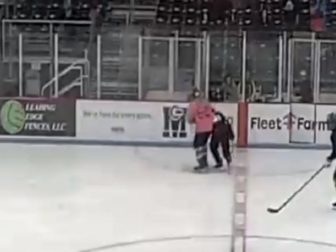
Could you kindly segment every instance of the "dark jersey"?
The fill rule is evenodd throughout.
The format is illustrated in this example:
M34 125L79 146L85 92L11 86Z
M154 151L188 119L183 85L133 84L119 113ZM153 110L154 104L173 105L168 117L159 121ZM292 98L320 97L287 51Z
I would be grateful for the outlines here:
M213 136L218 139L222 139L219 141L223 141L225 139L229 140L233 140L235 136L231 125L222 113L218 112L216 112L215 115L217 119L214 124L213 127Z

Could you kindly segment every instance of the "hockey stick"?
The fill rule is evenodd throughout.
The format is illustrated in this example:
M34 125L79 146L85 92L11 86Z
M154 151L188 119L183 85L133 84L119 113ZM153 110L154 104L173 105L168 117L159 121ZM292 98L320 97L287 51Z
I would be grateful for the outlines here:
M279 212L289 204L304 188L316 177L326 168L330 166L330 164L323 164L306 182L302 184L302 186L297 190L282 204L277 208L269 208L266 210L270 213L277 213Z

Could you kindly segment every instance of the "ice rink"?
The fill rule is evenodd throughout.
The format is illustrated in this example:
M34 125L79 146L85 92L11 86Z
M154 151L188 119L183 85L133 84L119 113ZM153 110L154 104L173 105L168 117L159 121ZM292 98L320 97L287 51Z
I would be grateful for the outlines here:
M188 171L194 164L194 155L192 149L172 148L152 148L100 146L1 144L0 195L1 199L0 216L0 252L115 252L229 252L233 178L226 173L206 174L195 174ZM333 169L325 170L290 206L276 216L266 212L266 207L278 205L315 171L322 164L329 151L304 150L247 149L236 151L233 163L247 166L249 170L247 246L249 252L336 252L336 212L331 210L330 204L336 196L332 186L331 178Z

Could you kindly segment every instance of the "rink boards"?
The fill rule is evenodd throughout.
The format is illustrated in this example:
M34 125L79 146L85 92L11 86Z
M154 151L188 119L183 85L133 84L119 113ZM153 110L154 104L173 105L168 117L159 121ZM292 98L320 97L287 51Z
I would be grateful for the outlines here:
M248 117L246 122L248 130L248 139L247 144L250 145L262 146L269 145L279 146L286 145L299 145L302 147L320 147L329 146L330 140L330 132L326 120L328 114L332 112L336 111L336 107L333 105L296 104L295 104L249 104L248 109Z
M2 98L0 102L0 139L8 141L36 141L93 143L104 144L190 146L194 133L194 127L187 122L187 103L155 102L87 100L49 99L10 99ZM215 103L215 108L227 116L231 123L236 134L236 141L241 147L256 146L289 147L293 146L306 147L328 147L330 133L326 122L327 114L336 110L335 106L331 105L297 104L261 104Z

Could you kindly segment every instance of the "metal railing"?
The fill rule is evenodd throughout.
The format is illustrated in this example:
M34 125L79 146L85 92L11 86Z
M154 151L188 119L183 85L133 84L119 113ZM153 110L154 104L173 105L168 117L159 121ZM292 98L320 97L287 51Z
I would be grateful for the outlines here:
M56 97L65 93L73 88L73 87L80 86L81 91L83 88L84 83L83 81L85 77L83 71L83 67L77 65L83 63L83 61L77 61L72 64L57 75L54 77L52 79L42 86L41 91L41 96L45 96L45 91L53 85L54 85L54 92L53 96ZM72 70L78 70L79 72L79 77L66 86L59 90L59 88L58 81L60 77L64 76L69 72ZM83 91L80 92L83 93Z
M59 95L61 96L63 95L72 89L76 87L79 87L80 89L80 96L83 97L84 93L84 84L82 76L83 76L83 73L81 73L81 76L80 76L76 79L70 84L66 86L59 91ZM82 72L82 69L79 70Z
M61 94L65 93L74 87L79 86L81 91L81 96L83 95L84 83L84 78L88 78L88 73L85 73L87 67L85 66L89 64L87 49L84 53L84 59L77 60L64 69L63 71L59 72L59 61L58 44L59 40L58 38L58 34L54 34L54 61L53 63L55 76L41 87L41 95L43 96L45 95L45 91L53 85L54 89L53 97L57 97ZM72 70L76 70L79 71L79 77L74 81L68 84L60 90L59 83L59 78L64 76ZM22 33L19 36L19 55L21 55L19 58L19 65L20 77L22 74ZM21 90L20 94L22 95L23 86L22 77L21 77L19 83L19 90Z

